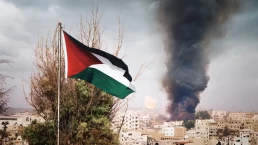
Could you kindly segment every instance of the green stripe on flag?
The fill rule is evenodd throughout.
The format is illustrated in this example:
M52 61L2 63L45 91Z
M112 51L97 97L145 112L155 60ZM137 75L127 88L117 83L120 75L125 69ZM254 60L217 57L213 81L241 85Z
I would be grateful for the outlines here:
M73 78L85 80L100 89L106 92L111 95L115 96L121 99L123 99L134 91L128 87L116 80L102 72L97 69L90 67L75 75L70 77L71 78Z

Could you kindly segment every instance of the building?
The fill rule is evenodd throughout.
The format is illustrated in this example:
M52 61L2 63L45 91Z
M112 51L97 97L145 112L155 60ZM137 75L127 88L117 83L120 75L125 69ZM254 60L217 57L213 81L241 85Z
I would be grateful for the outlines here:
M212 111L211 116L214 120L221 120L226 118L227 116L227 112L225 111Z
M237 145L251 145L251 140L249 136L245 136L241 137L234 137L234 143L232 144Z
M148 136L141 133L142 132L136 131L124 131L126 132L121 132L120 134L120 138L119 138L121 145L147 145L147 140Z
M257 142L258 145L258 132L252 132L250 135L251 140L253 140Z
M19 113L12 116L0 116L0 128L3 128L2 122L8 122L8 126L17 126L19 125L26 126L30 125L33 120L37 120L37 122L44 122L44 119L41 117L37 115L33 115L29 113L25 112L27 113Z
M192 140L192 139L196 138L196 130L192 129L190 131L189 129L186 133L185 138Z
M147 110L134 111L141 116L143 118L149 117L148 118L148 120L152 120L155 119L156 115L153 110L149 109L145 109Z
M242 129L250 129L256 131L258 131L258 120L251 118L244 117L243 119L242 117L242 120L241 125Z
M252 118L256 120L258 120L258 114L254 114Z
M164 125L168 125L179 126L183 126L183 121L171 121L169 122L165 122Z
M195 127L195 137L197 138L201 138L205 140L206 142L211 139L215 137L217 135L218 123L213 119L208 119L206 120L196 120Z
M208 125L208 134L209 140L215 138L217 135L218 124L214 122L209 122Z
M140 116L137 112L133 111L127 111L126 114L123 112L118 112L114 118L112 122L113 129L115 129L115 130L121 127L122 125L122 129L131 129L138 130L140 127Z
M153 128L157 128L161 129L167 126L183 126L183 121L172 121L170 122L164 122L163 124L157 123L159 124L155 124L154 123Z
M22 126L24 124L24 120L22 120L22 118L10 116L0 116L0 128L2 129L3 128L3 124L1 123L6 122L8 122L8 125L6 126L16 126L21 124Z
M218 120L216 121L218 125L218 129L224 129L226 127L231 130L238 131L240 130L241 124L242 126L241 120Z
M240 120L241 122L242 118L246 117L249 118L253 117L254 114L252 113L248 113L236 112L232 112L228 114L228 120Z
M186 134L186 128L182 126L178 126L166 125L166 126L164 125L161 130L161 133L164 133L165 136L169 136L178 137L184 138L184 137Z
M141 116L141 114L139 118L140 121L146 123L144 124L149 124L149 123L151 119L152 118L148 115Z

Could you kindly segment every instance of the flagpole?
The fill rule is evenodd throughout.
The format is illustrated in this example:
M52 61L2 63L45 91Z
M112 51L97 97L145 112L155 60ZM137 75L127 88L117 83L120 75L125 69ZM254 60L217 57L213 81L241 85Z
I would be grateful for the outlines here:
M58 110L58 115L57 130L58 128L57 133L57 145L61 144L60 143L60 99L61 83L61 35L62 25L59 21L58 26L59 29L58 34L59 32L58 37L59 35L58 40L58 106L57 104Z

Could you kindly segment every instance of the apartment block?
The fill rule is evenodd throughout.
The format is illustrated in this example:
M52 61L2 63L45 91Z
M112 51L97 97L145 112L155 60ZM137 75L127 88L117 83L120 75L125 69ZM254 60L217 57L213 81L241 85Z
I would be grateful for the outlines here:
M227 112L225 111L212 111L211 116L214 120L221 120L226 118L227 116Z
M126 114L123 112L118 112L114 118L112 122L113 128L113 129L117 129L118 128L122 125L122 129L131 129L138 130L140 127L140 116L137 112L133 111L127 111Z
M216 121L218 125L218 129L224 129L226 127L231 130L235 130L236 131L240 130L241 124L242 124L241 120L218 120Z
M124 131L126 132L121 132L120 134L119 141L120 139L120 144L123 145L147 145L147 140L148 136L141 133L142 132L136 131Z
M248 113L236 112L232 112L230 113L229 113L227 118L229 119L227 120L243 120L241 119L245 117L249 118L253 117L254 113Z

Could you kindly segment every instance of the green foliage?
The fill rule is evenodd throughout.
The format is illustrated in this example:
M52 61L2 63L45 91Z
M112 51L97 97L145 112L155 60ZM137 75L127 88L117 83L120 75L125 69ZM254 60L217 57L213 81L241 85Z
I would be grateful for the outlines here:
M111 128L111 121L110 116L113 104L113 97L103 92L92 85L84 81L76 81L73 89L67 89L63 92L70 95L63 95L62 97L60 109L60 128L61 144L66 144L70 143L78 145L86 145L90 144L103 145L118 145L117 135L112 132ZM38 123L33 120L32 124L23 131L23 137L31 144L39 144L37 145L46 144L56 144L56 130L54 124L48 121L45 123ZM52 121L56 124L57 120L54 116ZM44 132L44 133L37 132L39 131Z
M72 100L71 98L67 98L68 100L63 102L61 109L61 123L60 121L62 131L65 132L64 135L68 135L69 141L72 143L83 144L92 144L113 145L118 144L118 142L115 135L110 128L111 128L111 122L110 124L111 119L109 118L113 104L113 97L107 94L96 88L92 85L84 81L77 81L75 85L75 94L76 98ZM69 135L70 131L72 133Z
M183 124L188 130L195 127L195 120L184 120Z
M200 111L196 112L195 117L195 119L211 119L211 117L208 111L204 110L206 111Z
M34 124L32 124L29 126L24 128L22 136L23 140L24 139L31 145L55 145L56 143L56 135L55 137L56 128L53 122L38 123L34 122Z

